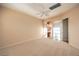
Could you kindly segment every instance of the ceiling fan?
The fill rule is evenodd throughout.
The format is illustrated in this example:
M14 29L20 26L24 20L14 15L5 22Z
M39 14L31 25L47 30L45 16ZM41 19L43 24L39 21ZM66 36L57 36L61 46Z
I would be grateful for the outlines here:
M44 17L45 17L49 16L50 12L55 9L61 6L61 4L60 3L56 3L56 4L51 6L51 7L48 8L48 10L44 10L44 7L42 7L43 10L37 14L39 15L39 16L43 18Z
M51 10L53 10L62 5L59 3L56 4L48 8Z

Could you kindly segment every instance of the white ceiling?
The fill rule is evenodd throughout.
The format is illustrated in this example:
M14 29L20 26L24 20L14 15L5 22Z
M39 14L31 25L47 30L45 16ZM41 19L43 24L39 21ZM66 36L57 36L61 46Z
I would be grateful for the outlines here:
M55 4L57 3L10 3L8 4L3 4L3 6L17 10L25 13L38 18L41 19L46 19L52 17L53 17L67 11L68 10L76 6L78 4L76 3L62 3L61 6L53 10L51 10L48 8Z

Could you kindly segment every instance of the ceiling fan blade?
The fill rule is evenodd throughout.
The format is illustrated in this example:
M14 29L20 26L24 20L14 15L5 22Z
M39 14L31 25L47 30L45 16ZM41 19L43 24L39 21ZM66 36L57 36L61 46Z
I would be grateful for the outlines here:
M48 8L50 9L51 10L52 10L62 5L59 3L56 4Z

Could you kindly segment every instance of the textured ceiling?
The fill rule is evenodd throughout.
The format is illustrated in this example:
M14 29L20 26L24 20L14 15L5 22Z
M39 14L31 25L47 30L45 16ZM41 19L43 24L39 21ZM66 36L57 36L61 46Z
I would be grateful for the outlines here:
M74 7L78 4L76 3L69 3L71 4L67 3L62 3L61 6L53 10L50 10L49 7L50 7L56 4L57 3L12 3L8 4L3 4L3 6L7 6L6 7L14 9L28 14L32 16L36 17L40 19L46 19L52 17L53 17L64 12L65 12L73 7Z

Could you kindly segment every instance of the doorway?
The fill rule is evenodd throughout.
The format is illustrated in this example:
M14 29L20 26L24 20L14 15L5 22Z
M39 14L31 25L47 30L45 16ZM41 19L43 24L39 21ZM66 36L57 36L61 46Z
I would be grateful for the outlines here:
M68 18L64 18L66 19L63 19L62 24L63 22L63 41L68 43L69 42L68 37Z
M69 42L68 37L68 18L66 18L62 20L55 21L53 25L53 40L62 41L66 42L67 44Z
M59 41L63 40L62 39L62 33L61 35L62 31L62 21L55 21L53 27L53 39Z

